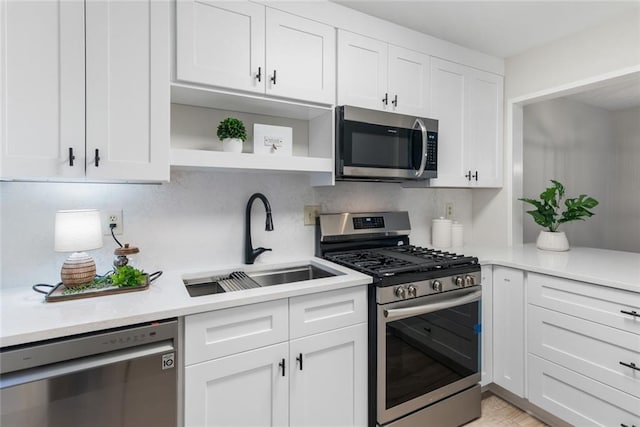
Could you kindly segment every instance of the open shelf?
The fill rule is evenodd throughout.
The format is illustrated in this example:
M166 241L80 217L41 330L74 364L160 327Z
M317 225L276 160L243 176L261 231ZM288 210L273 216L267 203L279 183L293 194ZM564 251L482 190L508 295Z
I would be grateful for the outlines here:
M333 173L333 160L326 158L295 156L276 156L247 153L235 153L190 149L179 149L173 148L171 152L170 166L189 169L200 168L226 170L235 169L269 171L307 172Z

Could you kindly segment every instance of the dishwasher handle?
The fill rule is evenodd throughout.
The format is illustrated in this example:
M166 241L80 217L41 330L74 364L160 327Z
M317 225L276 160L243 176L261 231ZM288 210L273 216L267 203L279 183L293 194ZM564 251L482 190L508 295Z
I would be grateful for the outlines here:
M0 376L0 390L10 387L61 376L126 361L158 354L166 353L167 355L176 351L171 340L145 345L98 355L80 358L78 359L30 368L24 370L7 373ZM175 366L175 354L172 354L170 363L163 363L161 369L172 368Z
M442 302L432 303L404 308L394 309L384 309L384 315L387 321L391 321L434 312L477 301L481 300L482 290L477 290L461 297L450 299Z

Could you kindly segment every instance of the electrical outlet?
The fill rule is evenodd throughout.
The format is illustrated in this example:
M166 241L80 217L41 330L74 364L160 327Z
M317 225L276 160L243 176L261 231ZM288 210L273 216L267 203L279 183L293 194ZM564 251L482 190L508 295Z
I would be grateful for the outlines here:
M113 231L115 235L123 235L123 210L109 210L102 212L102 219L103 235L111 235L110 224L114 223L116 226Z
M318 216L320 212L320 206L316 205L305 205L304 208L304 225L315 225L316 223L316 219Z
M450 202L445 204L445 215L446 219L453 219L454 215L454 208L453 203Z

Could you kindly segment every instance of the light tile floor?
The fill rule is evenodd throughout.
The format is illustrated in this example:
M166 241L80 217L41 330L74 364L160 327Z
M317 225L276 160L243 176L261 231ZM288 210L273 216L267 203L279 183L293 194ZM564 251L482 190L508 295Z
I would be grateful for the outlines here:
M528 414L496 396L490 393L483 394L483 398L481 403L482 415L479 419L465 425L465 427L548 427L547 425Z

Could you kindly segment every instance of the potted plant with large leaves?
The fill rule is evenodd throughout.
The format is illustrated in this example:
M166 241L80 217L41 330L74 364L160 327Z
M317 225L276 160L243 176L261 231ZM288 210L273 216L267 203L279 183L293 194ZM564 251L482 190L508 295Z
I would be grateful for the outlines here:
M541 230L536 242L538 249L557 251L564 251L569 250L569 243L567 238L565 232L558 230L559 226L564 223L577 220L582 220L595 214L589 210L600 204L597 200L584 194L582 194L575 198L567 198L564 202L565 209L560 214L561 202L565 194L565 188L559 181L551 180L552 186L544 190L540 195L540 199L522 198L518 199L524 202L533 205L535 209L527 211L533 218L536 223L548 230Z
M223 145L223 150L226 152L235 152L239 153L242 152L242 143L246 140L247 136L245 127L242 121L236 118L230 117L220 122L217 128L217 135Z

